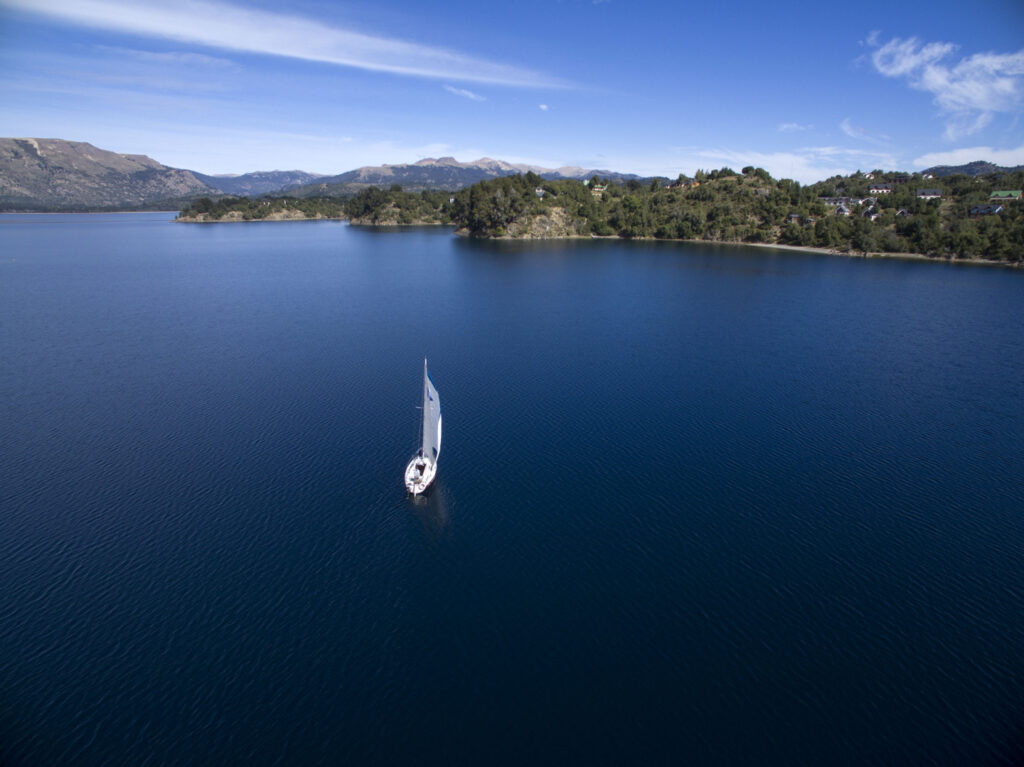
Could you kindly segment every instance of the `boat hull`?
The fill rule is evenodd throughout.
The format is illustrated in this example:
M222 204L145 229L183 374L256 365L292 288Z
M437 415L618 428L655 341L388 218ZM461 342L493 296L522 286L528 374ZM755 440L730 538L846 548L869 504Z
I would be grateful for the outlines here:
M417 456L414 456L407 466L404 477L407 491L414 495L422 494L427 490L433 481L436 474L437 465L435 461Z

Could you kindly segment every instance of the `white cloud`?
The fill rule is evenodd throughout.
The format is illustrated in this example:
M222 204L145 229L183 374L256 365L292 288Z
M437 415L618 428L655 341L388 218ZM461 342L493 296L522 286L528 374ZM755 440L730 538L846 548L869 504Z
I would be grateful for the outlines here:
M469 90L457 88L449 85L443 85L444 89L450 93L474 101L485 101L486 98Z
M541 73L465 55L454 51L332 27L307 17L251 9L226 3L201 0L184 0L171 4L154 1L105 0L0 0L0 5L55 18L64 22L120 32L181 41L224 49L322 62L374 71L423 77L536 88L568 87L566 83Z
M539 104L539 109L542 111L548 111L550 107L546 104Z
M886 76L892 77L907 76L934 64L957 49L956 45L949 43L931 43L921 46L916 38L903 39L895 38L879 48L872 55L872 61L879 72ZM872 42L877 45L877 35Z
M840 122L840 128L844 134L852 138L875 144L880 144L888 141L888 137L881 134L875 135L869 132L866 128L852 124L851 118L846 118Z
M842 131L848 136L855 138L862 138L866 136L866 129L861 127L852 125L850 118L845 118L840 124Z
M986 161L1003 166L1011 166L1024 165L1024 145L1016 148L1008 149L996 149L986 146L971 147L952 150L944 152L935 152L926 154L913 160L912 166L919 168L926 168L941 165L961 165L976 161Z
M813 129L814 125L805 125L794 122L782 123L778 125L778 132L801 132Z
M869 44L877 48L870 57L875 69L884 76L905 79L912 88L933 94L935 103L947 117L945 136L950 140L978 132L988 125L995 113L1010 113L1020 111L1024 95L1024 49L1014 53L978 53L950 65L943 62L959 48L953 43L922 43L915 38L904 39L894 38L880 47L876 36L869 36Z
M139 61L153 63L161 65L179 65L222 68L237 68L236 63L228 59L189 52L160 52L146 51L115 46L97 45L96 50Z

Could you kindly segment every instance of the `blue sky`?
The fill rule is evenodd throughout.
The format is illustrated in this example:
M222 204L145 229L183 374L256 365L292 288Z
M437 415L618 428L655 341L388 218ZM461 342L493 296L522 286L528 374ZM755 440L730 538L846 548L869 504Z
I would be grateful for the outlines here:
M333 174L364 165L409 162L448 154L464 161L484 156L551 167L570 165L669 176L717 167L763 166L775 175L807 182L858 169L909 169L981 159L1024 165L1024 2L1020 0L941 0L889 3L652 2L616 0L522 0L512 3L454 0L433 4L400 0L274 3L264 0L135 0L0 0L0 135L78 139L112 151L146 154L168 165L216 174L287 168Z

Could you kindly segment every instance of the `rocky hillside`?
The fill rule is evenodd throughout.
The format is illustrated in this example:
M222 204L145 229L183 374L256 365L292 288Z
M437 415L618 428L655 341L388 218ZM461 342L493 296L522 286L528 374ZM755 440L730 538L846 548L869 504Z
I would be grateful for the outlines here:
M204 183L189 171L167 167L146 156L120 154L99 149L87 143L56 139L0 138L0 210L116 210L179 206L181 201L205 194L217 194L217 190Z
M412 164L365 166L339 175L319 178L315 183L287 190L289 194L302 197L321 196L334 196L349 197L368 187L388 187L398 183L405 191L441 190L456 190L470 186L480 181L531 172L546 179L585 179L595 175L620 183L640 177L632 174L624 174L603 170L592 170L575 167L550 169L534 166L513 164L485 157L471 162L460 162L451 157L424 159Z

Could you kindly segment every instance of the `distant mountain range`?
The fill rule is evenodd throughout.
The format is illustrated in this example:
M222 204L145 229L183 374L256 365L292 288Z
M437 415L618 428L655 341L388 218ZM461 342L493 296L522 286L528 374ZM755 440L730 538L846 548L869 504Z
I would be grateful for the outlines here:
M234 176L211 176L192 171L168 167L144 155L120 154L100 149L88 143L36 138L0 138L0 210L116 210L178 208L188 201L204 195L221 196L225 194L251 196L280 190L286 187L307 184L318 178L318 174L296 171L255 172Z
M399 185L406 191L417 192L426 189L456 190L490 178L532 172L545 179L587 179L596 175L620 184L629 180L646 181L639 176L606 170L565 167L551 169L484 158L471 162L460 162L451 157L429 158L410 164L367 166L329 177L302 171L261 171L232 176L211 176L194 171L168 167L144 155L119 154L82 142L35 138L0 138L0 210L52 211L174 209L202 196L254 196L274 194L302 197L326 196L348 197L367 187ZM939 177L959 173L975 176L1024 169L1024 165L1006 169L983 161L960 166L939 166L925 170Z
M976 161L965 165L953 166L936 166L922 171L923 174L930 173L937 177L941 177L960 174L971 176L981 176L998 173L1007 173L1024 170L1024 165L1012 167L997 166L989 162L981 161Z
M334 176L318 178L315 183L288 189L289 193L298 196L351 196L365 187L401 185L403 190L417 192L426 189L456 190L487 179L530 172L547 179L577 178L584 179L597 175L619 183L632 179L640 179L638 175L571 167L552 169L522 164L513 164L485 157L471 162L460 162L451 157L424 159L412 164L366 166Z
M144 155L121 154L97 148L91 144L57 139L23 138L0 138L0 210L100 210L173 209L202 196L256 196L275 193L299 197L325 196L348 197L366 187L400 185L409 192L430 189L456 190L488 178L532 172L548 179L603 177L619 183L640 177L635 175L573 167L550 169L484 158L463 164L450 157L425 159L413 164L366 166L331 177L303 171L261 171L232 176L216 176L166 166Z
M301 171L258 171L239 175L221 176L212 176L192 171L195 177L208 186L223 193L238 196L257 196L292 187L297 187L311 183L322 176L318 174Z
M217 190L205 184L189 171L170 168L142 155L119 154L99 149L87 143L54 139L0 138L0 210L122 210L160 206L175 207L182 201L206 194L216 194Z

